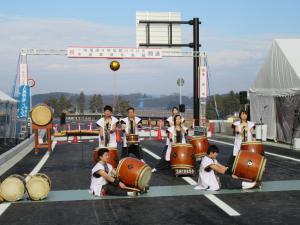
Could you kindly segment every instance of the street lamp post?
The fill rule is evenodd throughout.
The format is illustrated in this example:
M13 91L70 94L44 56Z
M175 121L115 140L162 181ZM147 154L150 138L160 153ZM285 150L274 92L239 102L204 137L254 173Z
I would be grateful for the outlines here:
M177 84L179 87L179 94L180 100L179 98L180 102L179 100L181 106L182 102L182 87L184 84L184 79L182 78L178 78L177 83Z

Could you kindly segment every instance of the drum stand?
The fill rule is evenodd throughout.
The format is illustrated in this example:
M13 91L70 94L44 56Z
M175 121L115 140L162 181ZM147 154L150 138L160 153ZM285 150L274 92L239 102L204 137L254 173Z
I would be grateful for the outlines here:
M51 131L52 127L53 127L52 123L49 124L45 126L40 126L33 123L32 126L34 133L34 141L35 145L34 146L36 155L38 153L38 149L44 148L48 148L48 152L51 152L52 148ZM46 130L47 140L47 142L43 143L39 143L39 138L38 136L39 130Z
M133 144L134 143L128 144L130 143L127 143L126 152L126 157L129 157L129 148L133 146L138 149L135 150L138 151L139 157L140 157L139 161L140 160L144 159L142 157L141 150L140 146L141 147L139 143L140 142ZM136 156L135 153L134 155Z

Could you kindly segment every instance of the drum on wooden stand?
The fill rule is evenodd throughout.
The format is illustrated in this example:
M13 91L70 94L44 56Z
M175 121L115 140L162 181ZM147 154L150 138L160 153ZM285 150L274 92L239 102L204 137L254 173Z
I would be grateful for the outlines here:
M171 162L171 166L175 173L175 176L182 175L194 175L195 169L194 171L195 159L193 148L194 147L190 144L173 144L172 147L170 160Z
M30 178L29 179L26 183L26 187L28 194L29 198L36 201L39 200L41 200L47 198L48 194L50 191L51 185L51 181L49 177L45 174L41 173L37 173L36 175L29 175Z
M250 152L248 151L239 151L239 152L235 159L232 170L233 174L239 177L240 178L247 180L256 181L261 181L262 177L265 167L266 161L265 157L259 154Z
M152 174L151 169L147 164L135 158L129 157L125 157L127 158L124 158L120 161L116 171L117 173L117 177L127 186L140 189L140 190L144 191L148 189Z
M209 143L207 137L203 136L193 136L190 141L190 144L192 144L194 149L194 153L196 158L199 159L205 156L207 152L209 145Z
M0 188L1 197L5 200L8 201L17 201L23 199L23 196L25 192L25 181L24 177L16 174L12 175L11 175L8 177L1 183Z
M138 144L139 142L139 136L136 134L128 134L126 137L127 143L130 144Z
M113 168L117 168L119 161L118 153L118 149L116 148L111 147L107 147L107 148L109 151L109 158L108 163L112 165ZM99 160L99 156L98 151L99 149L98 148L94 150L93 157L93 163L96 164Z
M51 123L53 118L53 112L51 108L45 104L39 104L35 106L34 107L30 112L30 116L32 121L35 125L41 126L45 126Z
M250 151L250 152L259 154L263 156L264 156L264 152L262 143L258 141L253 141L251 142L242 142L241 146L241 150L244 151Z

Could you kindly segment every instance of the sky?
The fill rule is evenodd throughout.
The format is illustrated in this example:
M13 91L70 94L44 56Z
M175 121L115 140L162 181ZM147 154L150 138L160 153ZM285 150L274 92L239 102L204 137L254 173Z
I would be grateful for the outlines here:
M0 90L10 95L14 83L19 53L22 48L32 48L65 49L69 46L114 46L135 47L136 11L165 12L180 12L182 20L189 20L197 16L201 21L200 34L201 51L206 53L209 65L209 80L210 94L221 94L235 91L248 90L253 83L260 67L272 43L275 38L300 38L299 13L300 1L294 0L266 0L262 1L254 0L250 1L236 0L212 0L208 1L196 0L156 0L82 1L53 0L49 1L37 1L29 0L25 2L13 0L2 0L0 7ZM121 66L120 71L114 72L109 69L110 59L71 59L64 56L27 56L29 77L36 81L36 86L32 90L33 94L53 92L65 92L78 93L82 91L87 94L117 94L144 93L155 95L178 93L179 89L176 82L181 76L185 81L182 91L183 95L192 95L193 81L192 58L185 57L171 58L164 58L160 60L120 60ZM188 43L192 41L191 30L186 24L182 29L182 40Z

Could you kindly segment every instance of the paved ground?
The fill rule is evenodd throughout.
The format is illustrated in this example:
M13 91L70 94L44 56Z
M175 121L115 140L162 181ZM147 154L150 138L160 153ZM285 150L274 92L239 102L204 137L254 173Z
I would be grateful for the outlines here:
M273 146L265 146L267 162L266 170L263 179L266 183L261 190L246 192L238 190L230 192L220 192L216 193L204 192L195 193L191 185L197 180L197 176L185 180L180 177L174 177L172 171L165 171L153 174L149 196L130 198L90 198L87 192L90 181L90 172L92 165L92 153L97 144L95 141L76 144L57 144L54 150L40 171L48 174L52 181L52 191L49 195L48 201L40 202L22 201L8 205L1 203L0 209L3 213L0 217L0 224L23 224L107 224L299 224L300 214L300 184L298 188L300 177L300 153ZM30 173L44 156L45 150L36 155L32 151L23 159L0 177L2 179L13 173L23 174ZM220 162L227 162L232 149L232 139L221 137L213 137L210 142L218 145L221 150L220 157ZM163 143L155 141L142 141L142 146L159 157L163 148ZM144 159L152 167L157 163L157 159L144 151ZM59 193L65 193L60 197L60 201L51 201ZM173 191L169 196L162 194L168 189ZM294 184L294 191L288 191L289 184ZM70 194L75 200L66 200ZM80 199L82 192L86 197Z

